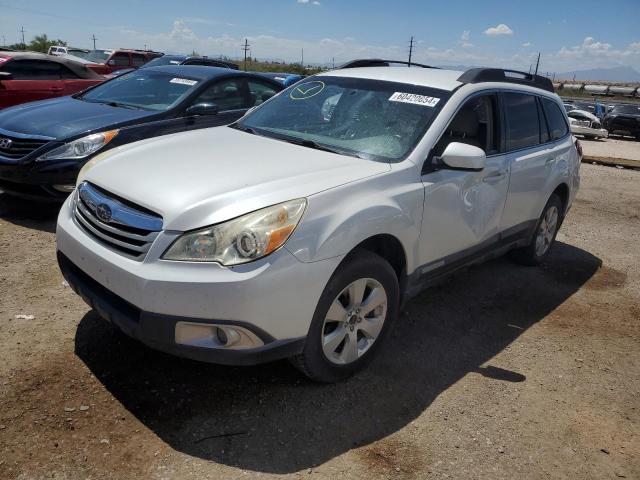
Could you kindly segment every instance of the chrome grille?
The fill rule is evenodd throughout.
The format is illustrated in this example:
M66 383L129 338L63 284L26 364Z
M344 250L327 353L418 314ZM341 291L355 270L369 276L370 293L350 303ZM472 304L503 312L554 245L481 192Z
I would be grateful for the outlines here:
M31 138L21 138L4 134L0 132L0 156L14 160L18 160L26 156L48 143L48 140L35 139Z
M154 213L118 198L87 182L83 182L77 187L74 199L76 222L95 240L128 257L141 261L162 229L163 223L162 218Z

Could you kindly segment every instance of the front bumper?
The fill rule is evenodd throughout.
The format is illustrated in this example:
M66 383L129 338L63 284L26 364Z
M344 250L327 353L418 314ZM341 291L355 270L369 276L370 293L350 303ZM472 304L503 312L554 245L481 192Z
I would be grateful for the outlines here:
M571 133L576 135L580 135L590 137L608 138L608 131L605 129L600 129L583 126L573 125L571 127Z
M232 268L210 263L174 262L160 259L161 254L179 233L162 231L142 262L128 258L89 237L76 223L69 200L61 209L57 229L58 256L61 270L69 283L100 315L119 327L123 332L156 349L180 356L215 363L242 365L260 363L294 355L302 350L320 295L342 257L311 263L302 263L284 248L258 261ZM265 344L261 347L246 349L196 347L176 343L176 326L178 322L237 325L251 331Z
M8 161L0 159L0 190L12 195L31 200L40 200L58 202L62 202L68 197L68 192L62 192L55 189L53 185L75 185L77 176L85 161L59 161L37 162L33 160L27 161Z

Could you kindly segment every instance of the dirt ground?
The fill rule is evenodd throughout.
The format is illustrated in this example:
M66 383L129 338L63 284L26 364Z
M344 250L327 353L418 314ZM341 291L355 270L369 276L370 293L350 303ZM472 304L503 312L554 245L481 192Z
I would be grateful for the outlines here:
M525 268L501 259L473 268L422 294L408 305L379 357L361 374L342 384L326 386L309 383L286 362L248 368L228 368L182 360L149 350L119 334L88 309L64 283L55 263L54 210L0 198L0 479L233 479L276 476L359 479L475 478L496 479L531 478L575 479L640 478L640 172L587 164L582 167L583 187L561 231L550 261L541 268Z

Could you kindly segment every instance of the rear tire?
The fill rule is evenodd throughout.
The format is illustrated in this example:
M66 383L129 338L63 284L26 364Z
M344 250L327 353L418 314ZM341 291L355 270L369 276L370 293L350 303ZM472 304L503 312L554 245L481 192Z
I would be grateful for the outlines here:
M397 276L388 262L381 257L369 251L358 251L349 255L336 271L327 284L319 300L309 331L303 352L290 360L294 366L311 379L318 382L331 383L346 379L367 365L383 342L397 316L399 301L399 288Z
M525 247L511 251L509 254L510 258L518 263L529 266L535 266L541 264L548 256L551 250L557 234L563 220L563 204L560 198L557 194L552 194L545 207L540 218L537 223L531 242Z

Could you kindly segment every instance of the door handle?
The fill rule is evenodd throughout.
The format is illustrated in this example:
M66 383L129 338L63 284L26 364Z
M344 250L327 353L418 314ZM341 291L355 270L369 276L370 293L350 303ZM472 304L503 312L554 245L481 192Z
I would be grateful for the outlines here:
M483 177L483 182L488 183L495 183L501 180L505 177L507 172L503 171L495 171Z

